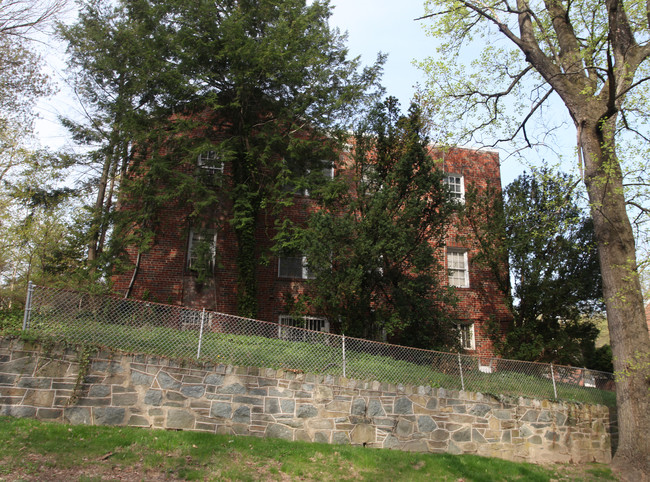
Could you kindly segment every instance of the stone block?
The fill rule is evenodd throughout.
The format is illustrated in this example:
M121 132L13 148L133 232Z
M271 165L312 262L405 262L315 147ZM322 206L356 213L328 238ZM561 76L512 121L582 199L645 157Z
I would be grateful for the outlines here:
M217 393L222 394L242 394L246 393L246 389L242 384L238 383L235 383L221 387L217 389Z
M422 416L418 416L417 421L418 431L425 433L431 432L437 429L437 425L433 419L427 415Z
M131 370L131 381L134 385L138 385L151 386L155 376L133 370Z
M475 404L469 409L468 413L472 415L474 415L478 417L484 417L490 412L492 408L488 405L486 404L482 404L478 403L480 404Z
M279 402L277 398L266 398L265 401L264 411L269 414L275 414L280 413L280 406Z
M537 420L539 416L539 411L537 410L527 410L525 414L519 419L523 422L537 422Z
M36 415L36 418L42 420L56 420L62 418L63 414L63 409L59 408L39 408Z
M318 416L318 409L314 406L310 404L304 404L300 406L299 404L295 415L299 418L312 418Z
M407 397L400 397L395 401L394 412L396 414L413 414L413 405L411 400Z
M292 441L293 439L293 430L285 425L279 424L269 424L265 432L265 437L277 438L285 440Z
M68 407L64 409L64 420L71 424L79 424L90 425L92 420L91 415L91 409L87 407Z
M240 406L242 407L237 408L233 414L233 422L238 423L249 424L251 420L251 416L250 407L244 406Z
M138 401L138 397L137 393L124 393L122 394L114 394L112 399L113 405L120 406L128 406L128 407L136 405Z
M29 390L26 394L23 400L23 405L33 406L38 407L51 407L53 404L54 396L54 392L50 390Z
M413 423L403 418L400 418L397 423L395 429L395 434L399 437L407 437L413 433Z
M209 385L222 385L224 381L224 376L219 374L211 373L206 376L203 382L204 384Z
M367 416L370 417L384 417L386 414L380 400L376 399L370 399L368 403Z
M450 438L450 434L447 430L441 429L436 429L431 433L430 437L432 441L440 442L448 440Z
M111 393L111 388L110 386L102 385L94 385L92 386L91 386L88 392L88 396L91 397L106 397L110 395Z
M29 356L19 358L6 362L0 363L0 372L7 374L15 374L19 375L32 374L36 366L36 361L33 357Z
M14 405L5 405L0 408L0 415L7 416L22 418L36 418L37 409L34 407L30 407Z
M181 382L164 371L160 371L156 377L159 385L162 389L173 390L179 390L183 384Z
M162 390L157 390L149 389L145 394L144 403L148 405L159 406L162 404L163 394Z
M350 435L350 440L352 444L356 444L363 445L370 443L374 443L376 440L376 431L375 427L369 424L359 424L355 426Z
M315 432L314 435L314 442L321 443L330 443L330 433L328 432Z
M497 419L502 420L511 420L513 417L513 413L511 410L503 409L495 409L494 411L493 409L493 414Z
M17 387L26 388L34 388L47 389L51 388L52 380L51 378L41 378L23 377L18 380Z
M151 425L146 417L139 415L131 415L127 423L130 426L144 427L148 427Z
M120 425L124 424L125 420L126 410L121 407L102 407L93 409L94 422L98 425Z
M472 440L472 435L470 426L466 428L462 429L455 432L451 435L452 440L456 442L468 442Z
M335 431L332 435L332 443L335 444L345 445L350 444L350 441L349 436L347 432L339 431Z
M202 397L205 393L205 387L202 385L188 385L181 388L181 393L187 397L194 398L198 398Z
M366 401L362 398L356 398L352 403L351 410L351 414L353 415L362 416L360 415L365 415L366 411Z
M175 402L183 402L188 399L187 398L186 396L178 392L174 391L169 391L165 393L166 400L167 400Z
M238 403L257 406L263 406L264 401L262 397L239 396L235 396L234 395L233 400L234 403Z
M8 374L0 373L0 385L14 385L15 382L18 377L18 375L12 375Z
M401 449L405 451L412 452L428 452L429 448L428 443L424 440L412 440L404 443Z
M167 416L166 427L173 429L194 429L195 418L193 414L187 411L183 410L169 409Z
M318 403L324 403L333 400L333 392L331 388L327 386L322 385L318 385L315 389L313 395L314 400Z

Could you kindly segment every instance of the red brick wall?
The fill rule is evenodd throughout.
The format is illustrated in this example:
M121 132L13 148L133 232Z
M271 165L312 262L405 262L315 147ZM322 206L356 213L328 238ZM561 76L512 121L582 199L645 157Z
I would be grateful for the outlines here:
M213 279L198 287L194 275L186 268L190 209L180 205L171 205L160 213L155 242L149 251L143 254L131 296L137 298L147 297L155 301L236 314L237 304L237 244L235 235L227 220L228 206L225 200L220 214L215 212L215 224L219 227L217 238L217 259ZM467 249L469 265L469 288L457 288L459 303L454 313L463 322L474 323L476 348L474 353L492 355L492 344L487 336L486 323L491 318L503 322L510 319L506 305L489 271L471 262L479 247L469 231L461 229L456 221L449 229L446 246ZM498 153L456 148L444 151L434 150L434 157L439 158L444 172L463 175L466 189L471 185L483 190L488 183L500 187L500 170ZM300 292L304 287L300 280L278 278L278 260L273 257L267 265L261 264L257 266L258 296L258 319L277 322L279 315L286 313L284 294ZM262 212L256 236L258 252L250 255L255 256L269 251L273 234L274 217ZM296 222L304 221L313 204L311 199L296 197L295 204L282 213ZM132 270L114 277L114 290L123 294L131 281ZM137 254L133 248L127 251L131 262L135 264ZM442 279L446 282L446 273L442 273ZM447 259L443 252L441 258Z

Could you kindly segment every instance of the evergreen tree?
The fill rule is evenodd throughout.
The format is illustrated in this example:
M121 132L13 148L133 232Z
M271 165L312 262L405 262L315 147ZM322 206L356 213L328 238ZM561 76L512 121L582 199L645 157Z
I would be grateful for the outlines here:
M157 212L172 203L189 204L192 218L210 218L222 201L223 186L206 183L195 175L198 155L209 150L219 153L210 162L227 164L230 177L224 180L232 209L231 223L238 242L239 313L253 317L257 311L255 268L265 258L254 239L263 210L272 210L292 202L292 197L282 188L293 173L305 173L311 161L330 157L350 116L363 104L380 71L381 59L372 68L360 69L358 59L348 59L343 36L329 28L330 7L325 1L308 4L303 0L184 2L173 0L122 0L115 9L100 0L95 0L86 4L84 11L102 14L81 16L78 24L66 30L71 47L85 61L78 64L79 70L86 73L107 63L112 94L99 109L122 140L131 142L127 165L132 174L123 179L120 188L134 218L124 225L132 229L136 225L143 251L151 241ZM88 84L90 93L103 92L104 76ZM108 31L102 34L104 16L114 18ZM101 48L88 48L88 38L99 44ZM126 52L118 61L112 49ZM123 100L126 110L119 108Z
M458 338L447 308L454 303L453 289L441 285L446 276L437 256L444 245L445 233L457 204L450 200L442 173L429 153L419 110L412 106L407 116L401 115L396 99L390 98L373 110L354 135L353 153L348 165L342 165L336 180L323 186L317 193L321 207L315 211L306 226L294 228L295 238L285 238L284 249L298 251L306 256L309 270L314 277L306 293L292 309L299 310L306 304L341 324L341 330L347 335L369 338L379 338L383 332L402 344L428 348L456 347Z

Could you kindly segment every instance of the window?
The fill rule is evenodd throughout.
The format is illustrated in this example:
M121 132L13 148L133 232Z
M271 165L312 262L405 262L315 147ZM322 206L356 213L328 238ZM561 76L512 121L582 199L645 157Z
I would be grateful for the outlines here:
M225 166L224 162L218 154L216 150L203 151L198 157L197 162L198 167L206 174L211 182L217 182L223 175Z
M323 166L319 168L307 169L306 173L316 185L320 185L324 182L330 182L334 177L334 167L332 161L322 160L317 163L317 165ZM310 194L308 188L305 188L302 194L308 197ZM314 175L311 174L313 171Z
M279 324L293 327L304 328L308 330L325 332L329 332L329 322L326 317L308 316L301 316L285 315L279 315Z
M290 278L311 279L315 278L310 271L307 264L307 260L306 256L281 256L278 261L278 277L283 278Z
M462 175L450 174L445 174L444 181L447 186L449 191L449 198L458 202L464 202L464 179Z
M449 285L461 288L469 288L469 276L468 269L467 252L463 250L449 249L447 251L447 264L449 279Z
M198 269L202 267L213 269L215 264L216 252L217 234L215 229L200 229L191 228L189 235L187 267L191 269Z
M322 334L320 337L316 332L323 332L328 333L330 328L328 320L324 317L310 316L304 316L280 315L278 322L278 337L285 340L298 341L313 341L322 343Z
M460 339L461 347L468 350L474 350L475 348L474 323L470 324L463 324L457 325L459 330Z
M206 332L211 328L214 315L212 312L205 312L183 309L180 317L182 330L200 329L203 322L203 328Z
M309 186L319 186L326 182L331 181L334 177L334 163L325 159L320 161L314 162L313 167L295 166L290 166L291 176L293 180L283 186L283 190L287 192L293 192L298 195L309 197L310 195Z

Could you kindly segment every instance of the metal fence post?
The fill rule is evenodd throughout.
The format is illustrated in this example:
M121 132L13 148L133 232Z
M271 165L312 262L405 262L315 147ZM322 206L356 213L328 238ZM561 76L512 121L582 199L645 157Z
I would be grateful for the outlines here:
M462 390L465 390L464 383L463 371L462 368L461 355L462 354L458 353L458 359L459 369L460 373Z
M24 316L22 328L23 331L29 329L29 325L31 313L32 305L32 297L34 289L33 283L29 280L28 285L27 296L25 306Z
M200 357L202 340L202 338L204 325L205 313L205 308L203 308L201 319L200 331L199 336L197 354L197 361Z
M551 362L550 367L551 375L553 383L554 394L554 398L557 399L558 397L557 392L556 383L554 375L553 365Z
M346 353L345 340L345 336L343 333L342 338L342 363L343 377L346 377Z

